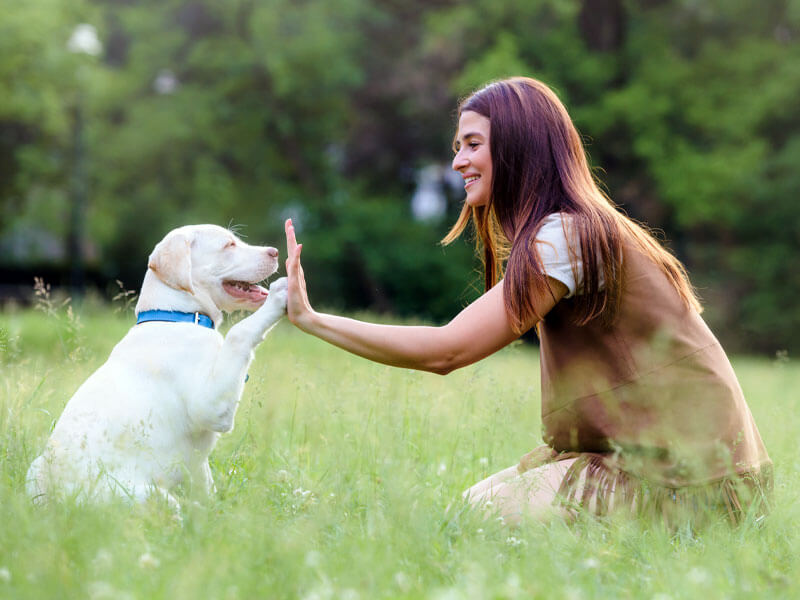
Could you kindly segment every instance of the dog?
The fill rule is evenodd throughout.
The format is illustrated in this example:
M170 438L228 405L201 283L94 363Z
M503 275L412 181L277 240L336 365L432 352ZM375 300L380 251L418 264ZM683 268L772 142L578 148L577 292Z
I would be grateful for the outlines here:
M192 225L172 230L157 244L151 254L136 308L137 322L112 351L107 361L82 384L64 409L41 454L31 463L26 480L26 492L38 503L61 496L98 501L116 495L142 502L156 493L176 509L181 507L172 492L180 484L209 495L216 491L208 458L221 433L231 431L254 350L285 313L287 296L286 277L275 280L267 290L257 284L277 271L278 251L274 248L247 245L230 231L214 225ZM224 313L242 309L255 312L231 327L224 339L218 331Z

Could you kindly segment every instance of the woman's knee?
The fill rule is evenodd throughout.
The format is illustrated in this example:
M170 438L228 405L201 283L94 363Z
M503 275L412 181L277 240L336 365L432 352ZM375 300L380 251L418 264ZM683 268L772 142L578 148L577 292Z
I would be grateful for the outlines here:
M471 503L495 514L509 524L517 524L524 516L540 520L546 520L555 516L564 516L564 511L558 503L558 491L564 476L573 461L569 460L547 464L506 479L485 489L479 494L469 497Z

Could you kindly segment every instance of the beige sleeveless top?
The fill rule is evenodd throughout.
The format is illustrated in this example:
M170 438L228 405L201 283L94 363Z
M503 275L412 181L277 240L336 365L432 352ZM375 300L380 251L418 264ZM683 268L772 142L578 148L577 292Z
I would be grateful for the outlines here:
M615 322L608 327L596 319L583 327L574 325L575 299L562 299L540 323L543 433L545 442L557 452L595 452L619 455L624 469L655 484L673 487L705 484L732 475L755 473L772 465L728 358L699 314L687 307L659 267L629 245L624 251L622 304Z

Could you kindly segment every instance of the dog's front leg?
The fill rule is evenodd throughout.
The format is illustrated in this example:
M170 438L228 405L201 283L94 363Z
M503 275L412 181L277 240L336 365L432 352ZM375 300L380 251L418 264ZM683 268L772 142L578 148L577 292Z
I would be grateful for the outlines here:
M271 284L267 300L256 312L233 326L226 336L205 386L191 403L190 416L198 427L218 432L227 432L233 428L234 418L243 389L248 367L253 358L255 348L264 338L267 333L285 313L287 297L287 278L281 278Z

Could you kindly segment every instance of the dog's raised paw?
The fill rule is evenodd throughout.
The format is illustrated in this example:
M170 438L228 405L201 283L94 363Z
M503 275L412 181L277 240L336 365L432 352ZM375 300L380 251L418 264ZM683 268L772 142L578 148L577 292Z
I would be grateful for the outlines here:
M273 303L277 303L285 309L288 295L288 279L285 277L281 277L273 282L269 287L269 297Z

